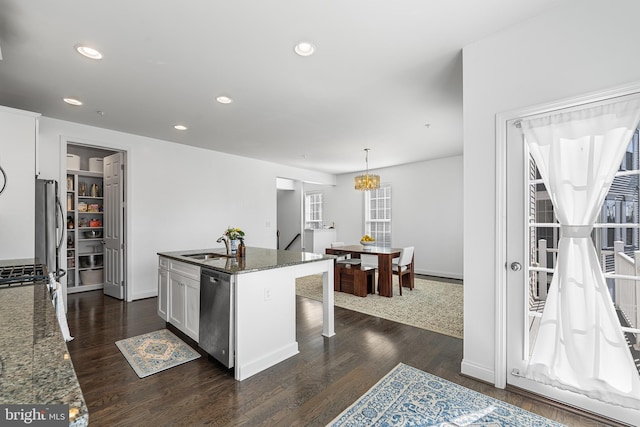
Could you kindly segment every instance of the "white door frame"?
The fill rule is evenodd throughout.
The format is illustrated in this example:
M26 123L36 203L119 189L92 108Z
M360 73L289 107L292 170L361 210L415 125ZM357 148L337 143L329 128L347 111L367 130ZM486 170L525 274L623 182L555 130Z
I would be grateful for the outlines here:
M125 192L126 196L125 203L126 206L124 218L125 255L126 259L124 300L131 303L133 294L130 284L132 283L133 271L131 267L134 263L133 242L133 235L130 231L130 227L132 223L133 201L133 175L131 171L134 160L134 151L133 146L110 142L90 140L80 137L74 137L60 134L59 153L60 175L59 182L66 182L66 164L67 144L87 146L122 152L125 156ZM66 284L64 287L66 298ZM61 186L63 190L67 187ZM65 297L65 307L67 306Z
M494 268L496 280L495 299L495 358L494 371L495 386L499 388L505 388L507 380L507 339L506 335L507 327L507 307L506 303L507 285L507 263L511 261L506 259L506 215L507 211L506 190L506 180L507 166L506 162L507 134L507 125L509 121L521 119L528 116L547 113L558 110L640 92L640 82L626 85L610 89L591 93L581 96L500 113L496 115L496 224L496 244L495 248L496 262Z

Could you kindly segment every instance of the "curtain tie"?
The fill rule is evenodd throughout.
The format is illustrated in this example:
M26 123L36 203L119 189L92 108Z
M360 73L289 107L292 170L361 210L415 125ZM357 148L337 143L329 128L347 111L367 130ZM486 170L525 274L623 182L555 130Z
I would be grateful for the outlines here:
M562 237L575 238L589 238L593 227L592 225L561 225Z

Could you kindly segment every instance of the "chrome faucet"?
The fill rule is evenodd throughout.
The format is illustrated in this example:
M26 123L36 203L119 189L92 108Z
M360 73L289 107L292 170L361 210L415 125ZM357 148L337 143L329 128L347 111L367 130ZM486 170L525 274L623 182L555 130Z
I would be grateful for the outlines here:
M226 249L226 255L229 256L230 254L229 245L227 237L223 235L215 241L218 243L224 242Z

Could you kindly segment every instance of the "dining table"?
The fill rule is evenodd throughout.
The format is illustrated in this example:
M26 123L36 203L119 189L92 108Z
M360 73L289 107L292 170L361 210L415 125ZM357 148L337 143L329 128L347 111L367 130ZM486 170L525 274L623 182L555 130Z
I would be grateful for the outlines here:
M371 245L347 245L338 247L326 248L326 254L341 256L345 255L349 255L353 258L360 258L361 254L373 255L377 255L378 259L378 292L380 296L393 297L393 275L392 260L399 257L403 248L393 248ZM412 277L414 273L414 263L412 258L410 266L409 265Z

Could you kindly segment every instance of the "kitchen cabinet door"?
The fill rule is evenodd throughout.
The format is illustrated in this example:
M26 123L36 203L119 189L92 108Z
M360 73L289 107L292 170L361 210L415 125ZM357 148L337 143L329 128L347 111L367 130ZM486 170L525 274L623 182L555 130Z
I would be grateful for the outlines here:
M158 309L157 313L163 320L168 321L168 302L169 280L169 271L164 268L158 268Z
M36 169L36 148L37 120L38 114L17 110L0 106L0 167L5 172L0 174L0 231L0 235L3 243L0 247L0 259L34 258L35 226L35 187L34 177L38 171Z
M187 279L185 283L185 330L183 331L197 342L199 341L199 326L200 304L200 283L192 279Z
M199 337L200 293L200 267L166 258L161 256L159 260L158 297L158 314L185 334L197 342ZM163 307L165 303L163 299L163 275L166 271L168 278L168 289L166 302L168 316L163 317Z
M168 305L169 317L168 321L180 330L184 332L185 328L186 291L184 282L185 278L177 273L169 272L169 303Z

